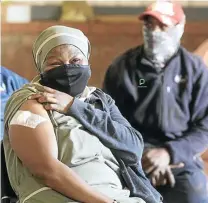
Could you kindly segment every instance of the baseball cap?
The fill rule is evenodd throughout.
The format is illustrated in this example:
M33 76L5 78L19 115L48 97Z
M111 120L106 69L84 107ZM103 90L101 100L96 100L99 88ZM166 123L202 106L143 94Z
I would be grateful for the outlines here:
M139 17L140 20L145 20L143 19L147 16L152 16L156 18L162 23L166 25L173 25L177 24L181 22L185 16L184 12L181 5L177 3L173 2L165 1L160 1L153 3L147 7L147 8Z

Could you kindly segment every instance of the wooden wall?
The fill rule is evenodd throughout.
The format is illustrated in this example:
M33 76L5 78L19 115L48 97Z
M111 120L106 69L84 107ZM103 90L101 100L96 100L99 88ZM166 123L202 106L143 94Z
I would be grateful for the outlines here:
M142 39L141 24L138 22L106 22L92 21L94 22L82 23L49 22L33 22L26 24L12 24L2 23L2 48L1 53L2 65L14 71L30 80L37 74L33 63L32 54L32 45L35 39L40 32L49 26L58 24L75 27L81 29L88 37L92 46L92 53L90 61L92 66L92 77L90 81L90 84L101 87L107 67L116 56L128 49L142 43ZM187 22L184 36L182 40L182 43L188 50L193 51L208 37L208 21L199 21L197 22Z

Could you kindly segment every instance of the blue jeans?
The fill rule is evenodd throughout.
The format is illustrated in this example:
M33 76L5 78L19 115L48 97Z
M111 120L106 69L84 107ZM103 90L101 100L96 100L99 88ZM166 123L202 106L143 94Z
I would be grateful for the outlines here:
M176 182L176 183L173 189L168 186L161 186L156 189L160 192L164 199L163 203L208 203L208 180L206 176L200 168L195 168L195 167L191 169L174 169L173 172Z

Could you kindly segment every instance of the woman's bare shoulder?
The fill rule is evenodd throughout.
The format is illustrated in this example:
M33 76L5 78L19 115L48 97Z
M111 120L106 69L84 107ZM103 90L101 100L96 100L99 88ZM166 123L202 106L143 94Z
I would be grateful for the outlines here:
M32 113L40 115L45 117L48 118L48 114L46 110L44 108L43 104L40 103L36 100L26 100L22 105L19 110L26 111L30 111Z

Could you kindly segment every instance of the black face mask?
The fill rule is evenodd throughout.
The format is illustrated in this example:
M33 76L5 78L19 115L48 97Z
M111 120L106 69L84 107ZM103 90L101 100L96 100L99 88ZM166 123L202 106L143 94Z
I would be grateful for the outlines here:
M66 65L60 66L52 69L41 74L41 79L40 83L45 86L47 86L62 92L64 92L74 97L80 95L84 90L86 86L91 75L91 71L90 66L86 65L80 65L68 64Z

